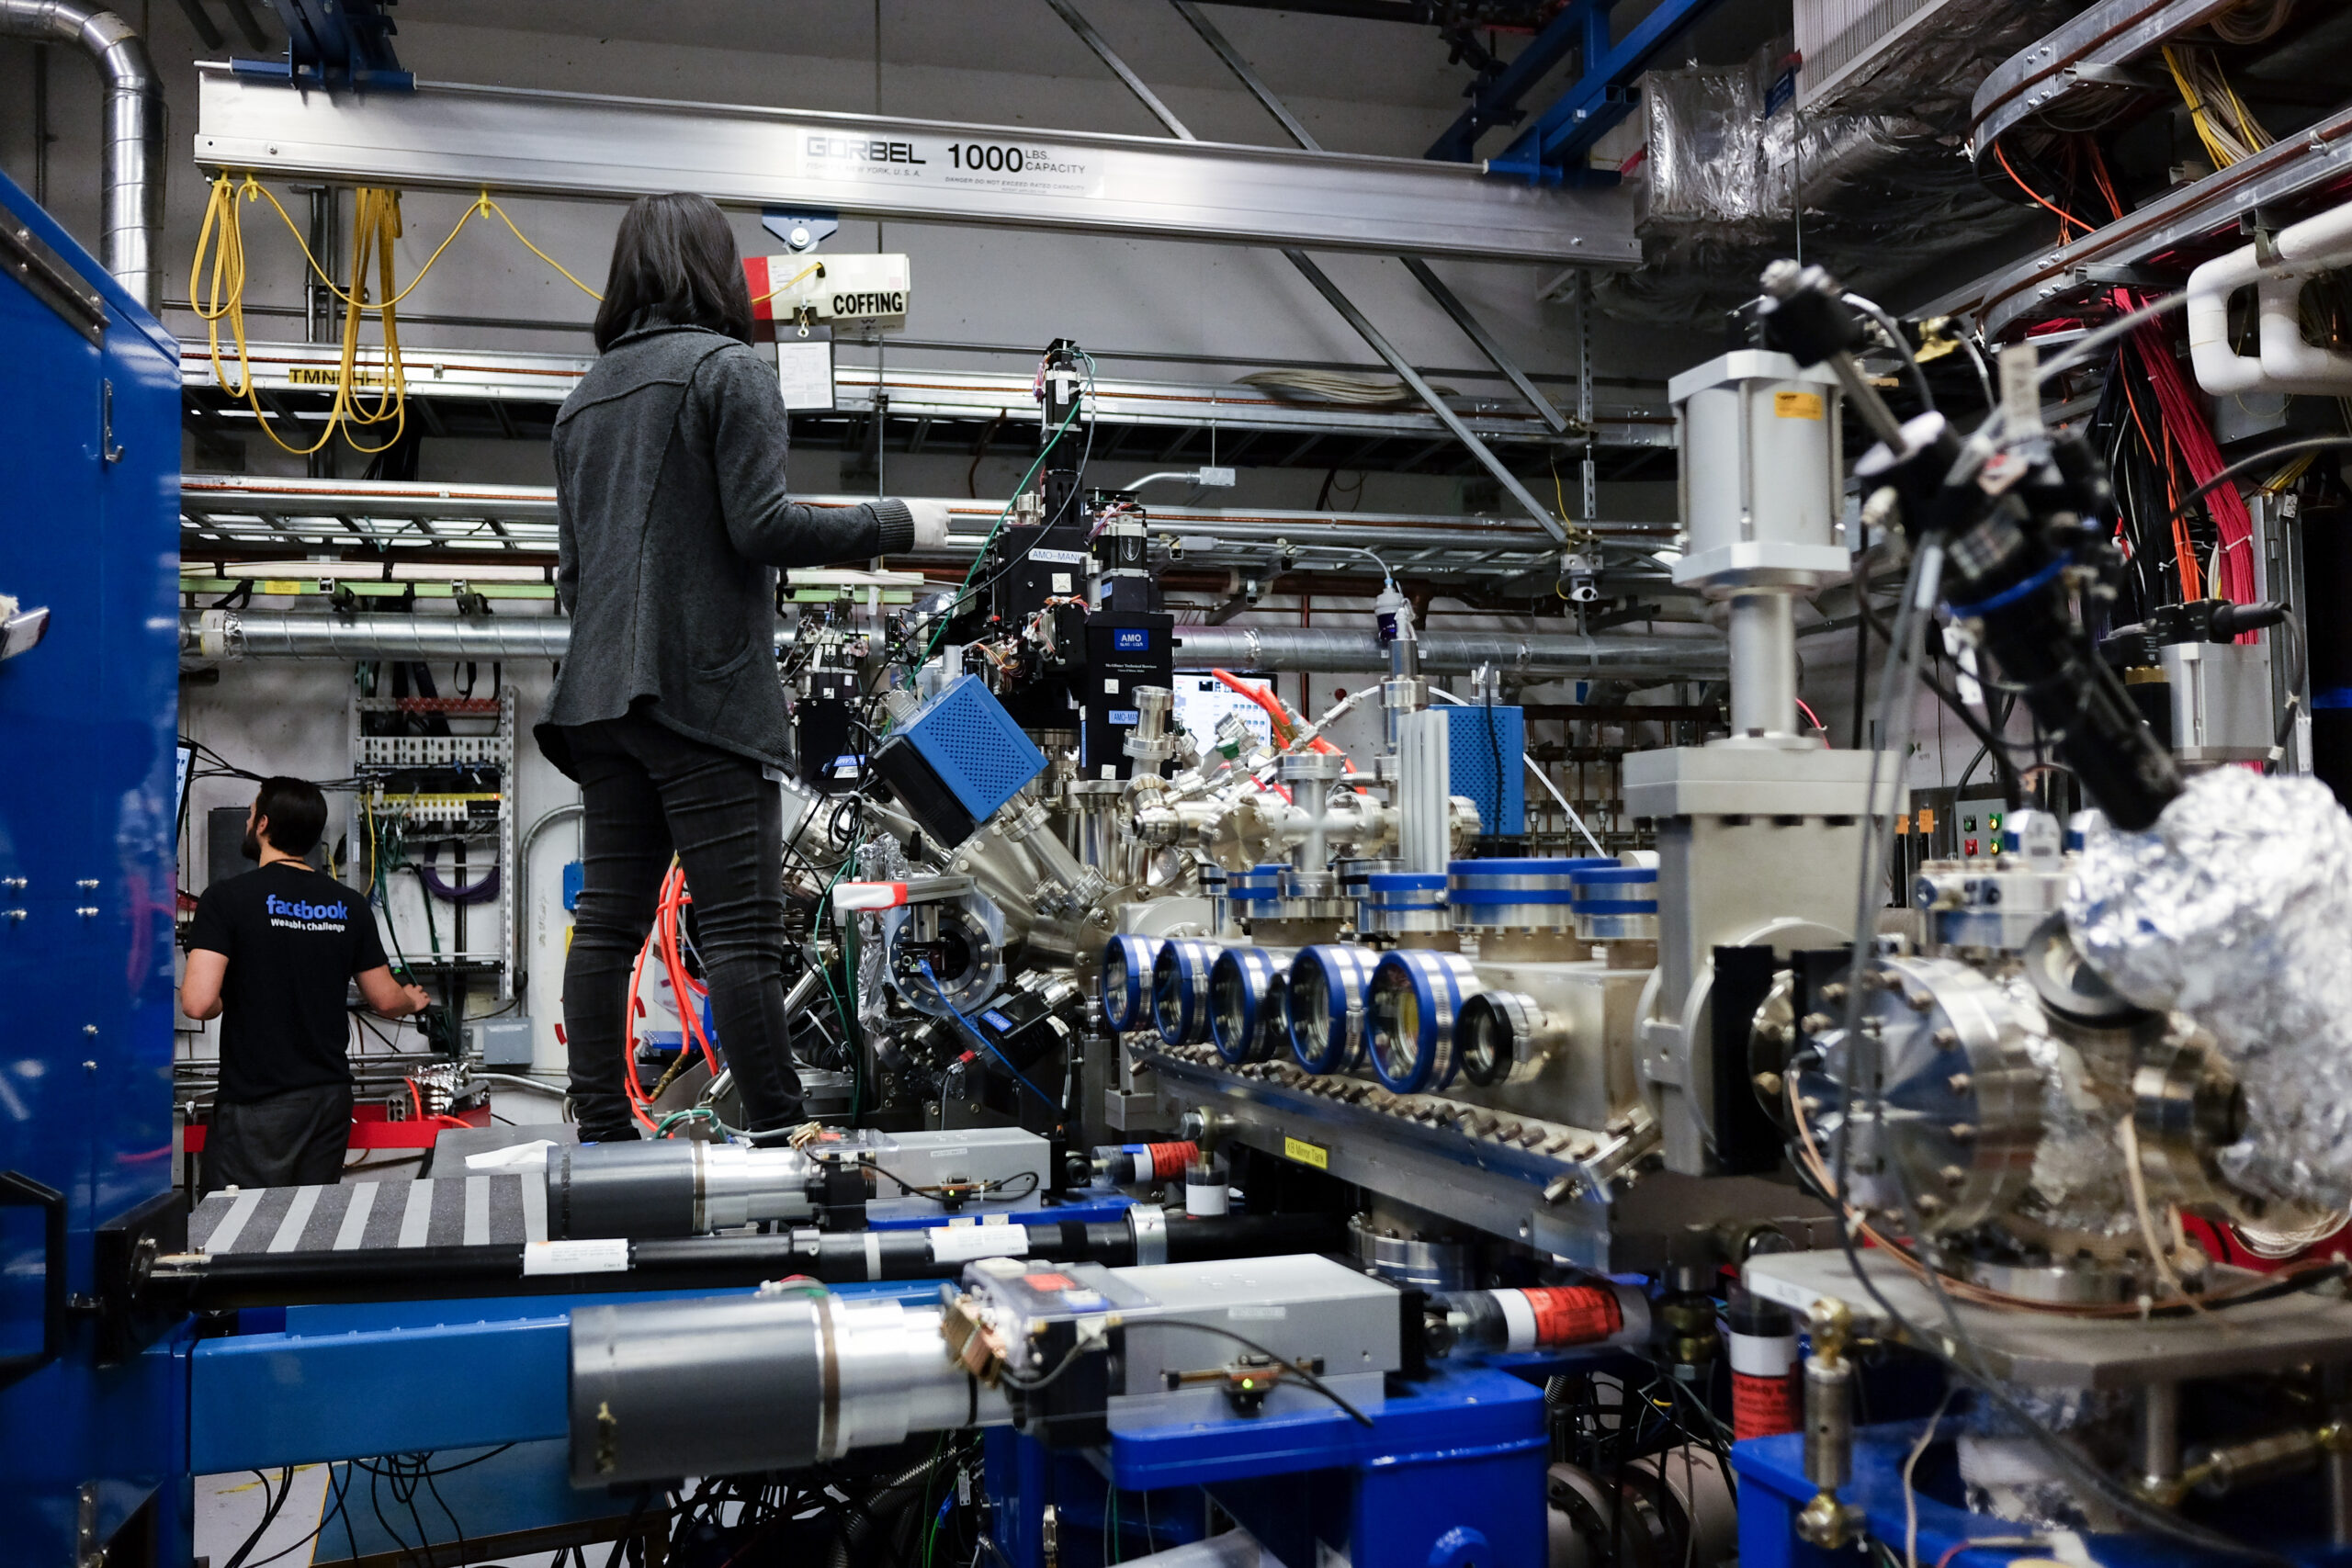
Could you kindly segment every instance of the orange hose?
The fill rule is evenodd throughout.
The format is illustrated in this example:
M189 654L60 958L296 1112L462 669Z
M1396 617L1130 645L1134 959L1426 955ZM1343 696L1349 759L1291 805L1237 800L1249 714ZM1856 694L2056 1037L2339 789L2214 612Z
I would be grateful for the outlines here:
M1278 697L1266 688L1250 686L1222 668L1211 671L1213 676L1230 689L1248 697L1268 713L1272 721L1276 744L1286 747L1295 730L1294 716ZM1320 735L1309 742L1310 749L1345 758L1346 754Z
M647 953L650 950L651 939L650 933L647 942L641 945L632 967L630 982L625 999L623 1083L633 1118L649 1132L655 1130L657 1124L649 1114L650 1101L638 1079L635 1067L637 997Z
M685 888L683 868L674 864L665 877L658 907L655 930L664 967L677 1002L682 1022L682 1049L689 1036L700 1049L707 1069L715 1078L720 1069L698 1011L691 1003L707 996L707 986L696 981L686 972L681 947L681 931L684 907L693 901Z
M654 921L633 965L625 1008L624 1084L633 1117L650 1132L658 1125L650 1114L651 1104L636 1075L638 996L648 954L657 955L670 982L682 1026L681 1049L698 1048L713 1078L720 1069L695 1002L707 995L707 986L695 980L685 968L681 943L682 909L693 900L685 886L683 868L673 863L665 874L659 893Z
M2020 190L2035 202L2058 216L2062 223L2060 241L2061 245L2070 243L2066 226L2071 225L2081 228L2086 233L2093 232L2093 225L2054 204L2029 186L2011 166L1996 140L1994 149L2000 165Z

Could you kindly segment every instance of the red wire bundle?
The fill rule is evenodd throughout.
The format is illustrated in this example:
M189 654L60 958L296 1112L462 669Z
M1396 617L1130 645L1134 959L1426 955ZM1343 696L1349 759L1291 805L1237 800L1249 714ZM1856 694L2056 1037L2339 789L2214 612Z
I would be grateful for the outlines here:
M2165 436L2176 446L2195 483L2201 485L2212 479L2226 466L2199 403L2188 386L2164 329L2150 321L2134 329L2133 341L2155 394ZM2218 596L2240 604L2252 603L2256 595L2251 521L2242 498L2233 486L2223 484L2206 497L2205 504L2215 525L2221 548L2211 588ZM2185 597L2199 563L2184 562L2183 579ZM2128 310L2138 303L2126 294L2118 299Z
M698 1003L707 996L707 986L688 974L683 956L681 934L683 909L692 901L682 867L673 863L662 881L654 923L634 965L625 1010L623 1080L634 1118L649 1131L655 1129L651 1098L645 1093L636 1074L638 994L648 955L658 953L673 992L682 1024L682 1050L689 1041L699 1049L713 1077L720 1071L714 1050L705 1032Z

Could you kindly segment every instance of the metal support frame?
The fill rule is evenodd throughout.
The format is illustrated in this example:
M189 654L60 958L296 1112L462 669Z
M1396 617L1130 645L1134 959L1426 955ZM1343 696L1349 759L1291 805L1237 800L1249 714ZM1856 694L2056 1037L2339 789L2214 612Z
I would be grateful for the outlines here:
M2122 218L1914 308L1912 317L1971 314L1987 339L2016 339L2034 321L2054 314L2077 312L2083 300L2113 287L2117 270L2151 265L2156 277L2183 276L2199 260L2245 243L2240 222L2264 208L2279 207L2283 214L2333 188L2352 168L2352 111L2338 111L2235 164L2151 200Z
M277 179L335 179L398 186L613 199L686 187L729 206L810 208L855 216L1233 243L1627 266L1641 261L1629 192L1529 190L1464 167L1414 160L1095 133L431 83L411 93L306 94L238 78L218 62L199 66L197 164ZM968 148L996 149L1000 168L962 169ZM1004 153L1019 152L1022 172L1003 170Z
M1190 141L1198 140L1121 58L1069 0L1046 0L1077 36L1178 140Z
M2018 123L2060 107L2073 98L2112 91L2116 69L2231 7L2233 0L2102 0L1996 67L1976 90L1972 106L1971 152L1980 164L1990 147Z
M1609 17L1613 0L1577 0L1554 17L1490 82L1474 95L1472 105L1428 148L1426 158L1468 164L1476 160L1475 144L1485 130L1496 126L1515 123L1523 117L1518 104L1544 75L1577 51L1589 62L1606 53L1610 43Z
M1575 287L1574 308L1577 351L1577 418L1581 427L1590 431L1594 416L1594 381L1591 340L1593 304L1590 276L1579 272ZM1581 464L1581 519L1589 524L1597 519L1599 511L1597 457L1589 441L1585 448Z
M443 559L459 576L469 562L483 574L471 586L491 598L546 598L551 592L539 574L555 558L555 511L553 488L191 474L180 493L184 578L229 574L286 580L265 593L312 592L322 580L339 580L362 595L433 590L408 573L398 581L375 581L383 562L427 564ZM1362 574L1363 557L1316 544L1317 534L1345 526L1351 544L1374 549L1392 570L1408 577L1494 581L1542 568L1555 547L1548 533L1524 523L1441 514L1370 513L1204 507L1154 502L1147 525L1190 566L1229 568L1265 577L1308 572ZM987 499L948 502L950 533L943 548L923 554L924 560L967 561L1002 513L1005 502ZM1643 546L1671 531L1668 524L1585 521L1584 531ZM815 505L855 505L862 496L813 494L800 498ZM358 552L355 560L279 558L324 556L338 551Z
M1286 245L1283 254L1375 353L1490 473L1513 499L1556 540L1567 537L1565 526L1542 504L1446 403L1305 251ZM1140 82L1078 12L1071 0L1047 0L1057 12L1178 138L1190 138L1191 132ZM1263 104L1274 97L1228 45L1216 51ZM1494 358L1498 367L1541 402L1532 384L1503 359ZM1216 28L1195 11L1185 18L1206 39L1216 39ZM1459 323L1469 316L1457 299L1449 309ZM1435 287L1442 301L1453 297L1429 274L1425 282ZM1481 331L1473 335L1484 352L1491 343ZM1285 124L1295 137L1306 134L1284 115ZM1547 402L1541 405L1550 420L1558 416ZM1416 276L1428 274L1423 265Z
M1466 157L1478 131L1508 116L1529 88L1574 46L1581 54L1579 78L1498 156L1484 164L1489 173L1517 175L1539 183L1615 184L1614 174L1594 175L1576 166L1593 144L1629 113L1635 99L1630 85L1683 29L1713 9L1719 0L1662 0L1622 39L1611 43L1610 14L1617 0L1573 0L1434 146L1430 155ZM1459 145L1460 152L1450 154L1442 150Z
M1507 354L1465 305L1420 257L1408 254L1400 258L1408 271L1487 358L1555 434L1566 434L1569 423ZM1199 9L1193 0L1170 0L1176 10L1302 150L1321 151L1319 143L1251 68L1247 60ZM1060 10L1069 0L1050 0Z
M1285 250L1285 255L1358 334L1387 364L1532 518L1556 540L1566 541L1568 534L1564 524L1544 506L1487 446L1478 438L1401 354L1355 306L1311 257L1298 250Z

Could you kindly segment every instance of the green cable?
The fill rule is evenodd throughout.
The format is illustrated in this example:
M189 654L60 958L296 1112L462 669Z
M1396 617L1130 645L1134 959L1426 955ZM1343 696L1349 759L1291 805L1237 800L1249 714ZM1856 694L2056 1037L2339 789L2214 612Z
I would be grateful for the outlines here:
M926 1476L922 1495L922 1506L930 1517L925 1532L923 1552L924 1568L929 1568L939 1521L931 1501L933 1483L937 1479L937 1466L944 1447L945 1433L944 1429L935 1442L931 1462L930 1473Z
M659 1139L668 1136L668 1130L672 1124L682 1120L705 1117L722 1132L729 1135L746 1135L740 1130L728 1125L708 1107L698 1106L684 1109L668 1114L656 1125L655 1137Z
M1039 471L1044 461L1073 423L1083 402L1082 399L1073 402L1070 412L1054 431L1013 491L991 530L978 552L948 611L944 612L921 659L910 670L927 662L935 652L950 620L978 570L979 565L1009 520L1014 502Z
M820 965L819 970L843 1031L844 1043L849 1045L852 1055L853 1094L852 1115L857 1114L862 1081L856 1034L842 996L834 986L829 968ZM817 906L817 915L820 921L824 918L835 887L845 874L855 854L853 849L844 858L823 890ZM845 931L843 941L844 979L854 987L854 962L849 934Z

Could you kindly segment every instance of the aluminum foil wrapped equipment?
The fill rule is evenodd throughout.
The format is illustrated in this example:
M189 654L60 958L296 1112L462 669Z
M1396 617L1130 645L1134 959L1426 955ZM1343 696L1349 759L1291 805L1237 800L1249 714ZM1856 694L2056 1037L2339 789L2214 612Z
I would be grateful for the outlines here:
M2247 1111L2246 1134L2222 1156L2221 1168L2233 1182L2265 1198L2340 1209L2352 1201L2352 822L2324 784L2303 777L2267 777L2227 767L2196 776L2147 833L2097 829L2088 837L2066 902L2067 925L2085 957L2122 994L2144 1008L2178 1010L2209 1030L2239 1077Z

